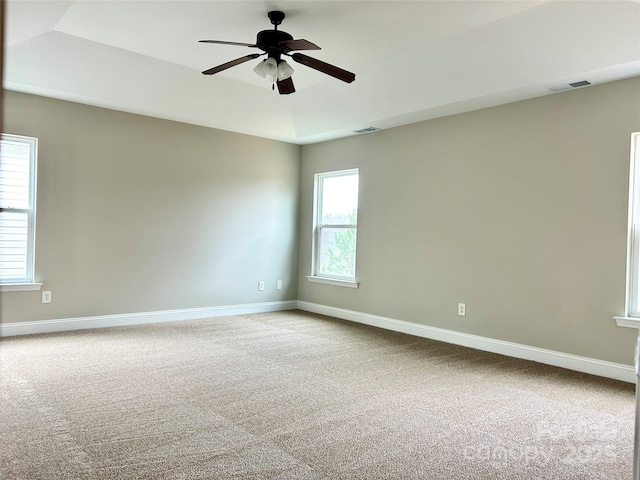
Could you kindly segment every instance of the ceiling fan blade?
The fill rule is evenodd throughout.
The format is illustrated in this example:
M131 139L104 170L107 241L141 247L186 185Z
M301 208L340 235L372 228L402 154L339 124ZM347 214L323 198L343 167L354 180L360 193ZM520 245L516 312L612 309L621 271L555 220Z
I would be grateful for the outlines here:
M297 39L295 40L286 40L279 43L279 45L285 47L288 51L301 50L320 50L320 47L319 47L313 43L308 41L304 39Z
M324 62L302 54L300 53L294 53L291 57L297 62L343 81L347 83L352 83L355 79L355 74L340 68Z
M276 82L279 92L281 95L294 93L295 89L292 78L290 77L284 80Z
M259 57L262 54L251 54L225 63L207 70L201 72L206 75L211 75L251 60Z
M254 44L235 42L224 41L210 40L199 40L200 43L208 43L219 44L230 45L243 46L252 47L256 47L258 46Z

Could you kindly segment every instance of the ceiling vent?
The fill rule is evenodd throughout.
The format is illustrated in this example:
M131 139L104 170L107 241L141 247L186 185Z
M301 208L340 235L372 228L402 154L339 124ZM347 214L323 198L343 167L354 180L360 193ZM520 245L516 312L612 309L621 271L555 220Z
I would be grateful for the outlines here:
M565 84L560 84L549 87L549 90L554 92L558 92L586 86L591 85L590 81L584 80L583 81L579 81L571 83Z
M379 130L379 128L371 126L358 130L357 130L353 133L357 133L360 134L373 132Z

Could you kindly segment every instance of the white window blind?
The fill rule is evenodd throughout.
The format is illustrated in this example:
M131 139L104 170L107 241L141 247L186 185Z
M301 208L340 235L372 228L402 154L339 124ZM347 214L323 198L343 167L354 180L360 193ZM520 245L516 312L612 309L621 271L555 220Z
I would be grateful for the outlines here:
M35 215L35 204L37 139L13 135L2 134L0 141L0 284L33 283L34 259Z

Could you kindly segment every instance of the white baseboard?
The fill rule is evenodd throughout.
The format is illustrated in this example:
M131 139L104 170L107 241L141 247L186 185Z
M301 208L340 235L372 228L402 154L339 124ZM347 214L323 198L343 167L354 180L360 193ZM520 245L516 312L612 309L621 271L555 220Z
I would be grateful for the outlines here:
M223 306L151 312L84 317L8 323L0 323L0 337L88 329L174 321L199 319L215 317L288 310L296 309L298 303L294 300Z
M356 322L385 329L472 348L485 351L537 362L604 377L632 383L636 382L635 370L633 366L609 362L510 342L453 331L359 312L302 301L298 301L298 309Z
M296 300L176 310L46 320L8 323L0 323L0 337L130 325L208 318L226 316L298 309L352 321L385 329L527 360L632 383L636 382L635 370L633 366L620 364L484 337L404 321L360 312Z

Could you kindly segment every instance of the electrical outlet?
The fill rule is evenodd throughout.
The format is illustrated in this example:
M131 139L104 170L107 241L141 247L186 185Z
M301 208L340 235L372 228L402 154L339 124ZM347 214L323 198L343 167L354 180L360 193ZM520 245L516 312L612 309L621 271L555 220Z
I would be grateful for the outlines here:
M466 316L466 305L463 303L459 303L458 306L458 315L461 316Z
M281 280L277 280L277 287L275 287L279 290L281 290L283 287L283 281Z
M265 289L265 285L264 281L259 281L258 284L258 290L260 291L264 291Z
M42 300L41 298L42 303L51 303L51 291L42 291Z

